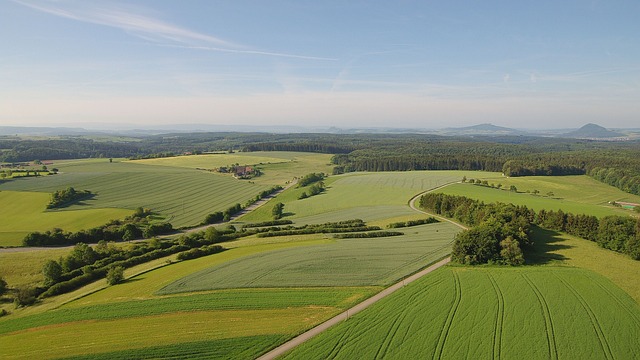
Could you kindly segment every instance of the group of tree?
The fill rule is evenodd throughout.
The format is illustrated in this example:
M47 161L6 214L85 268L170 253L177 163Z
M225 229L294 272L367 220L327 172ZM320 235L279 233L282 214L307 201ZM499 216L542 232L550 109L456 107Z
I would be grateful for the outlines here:
M427 193L420 198L420 206L426 210L458 221L471 227L455 236L451 259L463 264L473 264L498 263L512 265L519 265L524 263L524 251L531 247L530 226L535 213L525 207L500 203L487 204L483 202L465 197L434 193Z
M309 185L314 183L319 182L325 179L325 174L323 173L309 173L298 180L297 187L300 188L305 187Z
M434 223L438 223L440 221L434 217L429 217L427 218L415 220L411 220L404 222L395 222L387 225L387 228L399 228L416 226L421 225Z
M625 254L636 260L640 260L640 218L637 219L632 217L612 215L599 218L590 215L566 213L561 210L555 211L540 210L537 214L535 220L535 224L551 230L560 231L598 243L601 247Z
M548 229L563 232L596 242L602 247L629 255L633 259L640 260L640 219L622 216L608 216L601 218L589 215L565 213L561 210L556 211L542 210L536 212L524 206L517 206L512 204L494 203L489 204L465 197L434 193L429 193L420 197L420 206L426 210L446 217L455 219L473 228L458 234L454 243L452 257L462 263L475 264L492 262L516 264L522 262L522 251L526 251L532 243L528 235L532 224Z
M74 202L86 199L92 196L91 191L87 190L76 190L72 187L68 187L67 189L54 191L51 195L50 203L47 205L47 209L51 209L66 206Z
M238 203L230 207L223 211L218 211L207 215L201 225L215 224L216 223L229 221L235 215L239 213L244 209L260 200L265 198L284 188L278 185L265 190L260 193L254 198L246 202L244 206L243 206Z
M137 208L133 214L122 220L113 220L102 226L76 232L65 232L61 229L57 228L43 232L34 232L27 234L23 240L23 246L52 246L71 245L79 243L96 243L102 240L109 241L128 241L140 238L150 238L159 235L167 234L174 231L172 225L167 222L153 222L149 217L153 214L149 209Z

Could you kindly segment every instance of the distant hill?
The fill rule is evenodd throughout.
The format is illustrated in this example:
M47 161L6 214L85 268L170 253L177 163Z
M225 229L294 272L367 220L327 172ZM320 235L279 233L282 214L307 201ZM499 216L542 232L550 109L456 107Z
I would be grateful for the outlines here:
M90 133L88 130L81 128L55 127L29 127L7 126L0 126L0 135L29 135L48 136L71 135L86 135Z
M563 137L571 138L592 139L600 139L611 138L624 137L625 135L621 133L615 132L607 129L599 125L595 124L589 123L577 130L562 134Z
M520 135L525 134L525 132L518 130L510 128L493 125L493 124L486 123L467 127L455 128L451 128L443 129L442 132L454 135L516 135Z

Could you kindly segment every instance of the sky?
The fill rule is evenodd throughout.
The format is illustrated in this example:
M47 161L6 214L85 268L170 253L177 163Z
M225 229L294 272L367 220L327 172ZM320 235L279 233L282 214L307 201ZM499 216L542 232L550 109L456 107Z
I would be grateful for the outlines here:
M273 0L265 1L169 0L108 1L92 0L0 0L0 125L21 126L148 127L171 124L336 126L341 128L366 127L445 128L488 123L515 128L544 129L579 127L590 122L610 128L640 128L640 0L520 0L447 1Z

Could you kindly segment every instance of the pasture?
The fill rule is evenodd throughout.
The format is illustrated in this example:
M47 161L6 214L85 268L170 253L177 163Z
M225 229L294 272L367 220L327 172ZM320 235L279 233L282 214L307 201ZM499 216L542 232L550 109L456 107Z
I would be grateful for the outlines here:
M120 219L132 214L132 210L111 207L95 208L88 208L83 205L76 206L59 210L47 210L46 207L50 199L50 194L41 192L9 191L0 191L0 220L0 246L21 246L23 238L30 232L51 230L55 228L60 228L66 231L77 231L83 229L87 229L101 225L112 219Z
M556 210L561 209L565 212L592 215L599 217L610 215L630 215L634 212L607 204L604 198L615 199L622 198L625 193L613 187L592 180L594 183L587 188L576 188L572 191L558 191L552 196L541 195L547 192L536 195L520 191L522 185L517 186L519 193L515 192L468 184L453 184L439 190L437 192L453 195L464 196L489 203L494 202L512 203L516 205L524 205L536 211L543 209L548 210ZM554 182L570 188L571 182L577 177L567 177L567 179ZM529 179L519 179L518 183L526 184ZM606 195L590 196L591 192ZM545 183L543 181L536 181L535 184ZM629 199L634 195L626 194Z
M606 279L588 270L564 267L485 268L449 267L441 269L407 286L401 290L295 349L283 358L288 359L328 359L376 358L395 359L426 358L506 358L546 359L635 358L640 351L637 335L640 331L640 307L626 294Z

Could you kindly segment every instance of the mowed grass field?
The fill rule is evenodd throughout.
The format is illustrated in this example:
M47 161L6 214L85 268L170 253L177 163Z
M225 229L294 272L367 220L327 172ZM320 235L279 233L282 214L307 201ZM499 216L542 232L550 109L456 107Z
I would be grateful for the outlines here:
M97 196L78 205L69 206L68 210L116 208L133 210L138 207L149 208L163 216L176 227L196 225L203 221L207 214L217 211L222 211L237 203L244 203L270 186L236 180L231 177L198 170L171 166L151 166L129 161L115 161L111 164L106 158L99 161L93 160L56 163L62 173L52 176L16 180L0 184L0 190L51 192L71 186L77 189L91 191ZM100 217L98 223L103 224L113 217Z
M634 215L633 211L623 209L609 204L610 201L623 201L640 203L640 196L629 194L611 186L599 182L586 176L567 176L563 177L530 177L497 179L495 183L501 183L507 190L512 184L517 187L519 193L469 184L453 184L437 191L445 194L464 196L488 202L497 202L512 203L518 205L524 205L537 211L542 209L549 210L556 210L561 209L566 212L578 214L586 214L601 217L609 215ZM540 194L525 193L528 191L539 190ZM548 192L553 192L553 196L546 196Z
M441 269L404 288L387 298L293 350L284 359L333 359L374 358L397 359L431 358L462 359L514 358L533 359L629 359L636 358L640 352L640 307L626 294L606 279L588 270L564 267L484 268L450 267Z
M240 152L228 154L207 154L166 158L137 160L136 163L152 165L180 167L194 169L212 169L235 164L256 166L263 172L262 176L256 177L250 180L258 184L283 185L287 182L313 172L331 173L333 167L330 163L331 155L327 154L273 151L274 152Z
M50 193L15 191L0 191L0 220L0 246L21 246L23 238L30 232L51 230L55 228L60 228L66 231L75 231L99 226L112 219L120 219L131 214L132 210L117 208L94 208L84 209L79 205L72 210L65 209L59 210L47 210L46 207L50 199Z
M302 200L298 200L299 195L309 189L303 188L292 188L278 197L277 201L284 203L285 218L289 218L300 223L318 223L355 218L360 218L366 221L411 214L411 210L407 205L409 200L416 194L453 182L460 181L464 176L479 178L497 176L497 173L464 171L414 171L410 172L382 172L372 173L364 172L352 173L336 176L332 176L325 180L326 190L321 194ZM271 218L271 206L265 206L242 218L242 221L263 221Z

